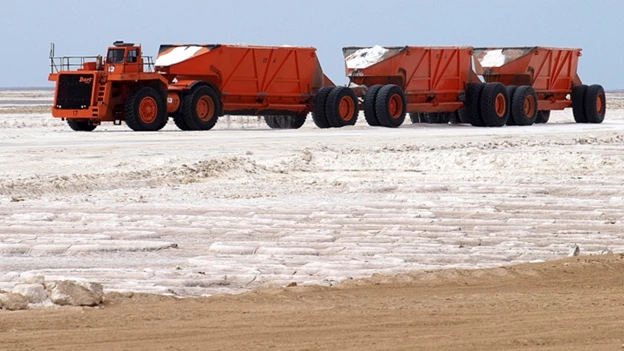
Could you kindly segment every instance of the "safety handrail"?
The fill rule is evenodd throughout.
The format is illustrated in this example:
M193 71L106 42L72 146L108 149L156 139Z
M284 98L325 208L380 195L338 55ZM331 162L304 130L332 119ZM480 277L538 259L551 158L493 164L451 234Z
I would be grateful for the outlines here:
M61 57L50 57L50 70L52 74L58 73L62 71L73 71L85 68L84 67L85 63L90 62L102 62L102 56L63 56ZM144 72L154 72L155 68L153 57L149 56L142 56L143 60Z

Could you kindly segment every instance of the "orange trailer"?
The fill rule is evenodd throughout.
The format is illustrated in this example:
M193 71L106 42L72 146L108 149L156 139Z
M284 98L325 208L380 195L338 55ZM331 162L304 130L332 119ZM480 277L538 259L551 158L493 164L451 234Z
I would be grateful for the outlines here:
M52 116L66 119L71 128L78 131L91 131L102 122L109 121L120 123L124 121L134 131L156 131L164 127L170 116L181 130L210 130L222 114L237 115L265 115L266 122L272 128L299 128L304 123L308 112L315 111L315 119L354 121L357 117L357 99L344 89L338 88L324 75L314 48L305 47L232 45L162 45L156 60L143 56L139 45L115 41L104 60L100 57L54 57L53 49L50 56L52 71L48 80L57 81ZM323 97L317 97L322 89Z
M506 85L511 99L511 115L507 124L521 124L544 123L548 121L551 110L562 110L572 106L575 121L579 123L601 123L604 119L606 111L606 102L604 89L599 85L584 86L577 73L578 63L582 49L570 48L532 47L506 47L504 48L476 48L474 52L476 73L482 75L486 82L498 82Z
M478 126L501 126L506 123L509 113L509 107L507 90L501 83L482 84L478 76L473 70L473 47L386 47L377 46L373 47L343 47L347 75L351 86L363 101L363 108L367 122L373 126L397 127L402 124L408 112L413 122L426 120L430 122L445 123L465 109L464 120Z

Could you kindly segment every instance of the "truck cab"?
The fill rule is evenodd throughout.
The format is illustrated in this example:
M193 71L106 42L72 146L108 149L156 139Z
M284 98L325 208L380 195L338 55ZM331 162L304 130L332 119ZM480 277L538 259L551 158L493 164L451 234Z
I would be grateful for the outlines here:
M108 52L106 58L106 71L111 74L136 73L141 73L144 69L142 54L140 45L136 45L132 43L125 43L121 41L115 41L112 47L108 47Z

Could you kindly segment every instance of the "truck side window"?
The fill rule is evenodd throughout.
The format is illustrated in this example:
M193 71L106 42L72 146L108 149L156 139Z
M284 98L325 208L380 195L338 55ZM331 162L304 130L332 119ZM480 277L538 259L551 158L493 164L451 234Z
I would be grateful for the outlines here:
M137 49L133 49L128 51L127 61L128 63L132 63L137 62L138 51Z
M109 50L108 57L108 63L123 63L124 57L124 49L112 49L114 50Z

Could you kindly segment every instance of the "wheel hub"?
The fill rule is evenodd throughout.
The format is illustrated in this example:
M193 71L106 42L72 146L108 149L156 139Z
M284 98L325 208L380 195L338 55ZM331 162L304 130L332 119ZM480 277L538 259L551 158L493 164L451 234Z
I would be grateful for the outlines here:
M140 117L143 122L148 124L153 122L156 120L158 113L158 106L155 99L151 97L145 97L141 102L139 106L139 113Z

